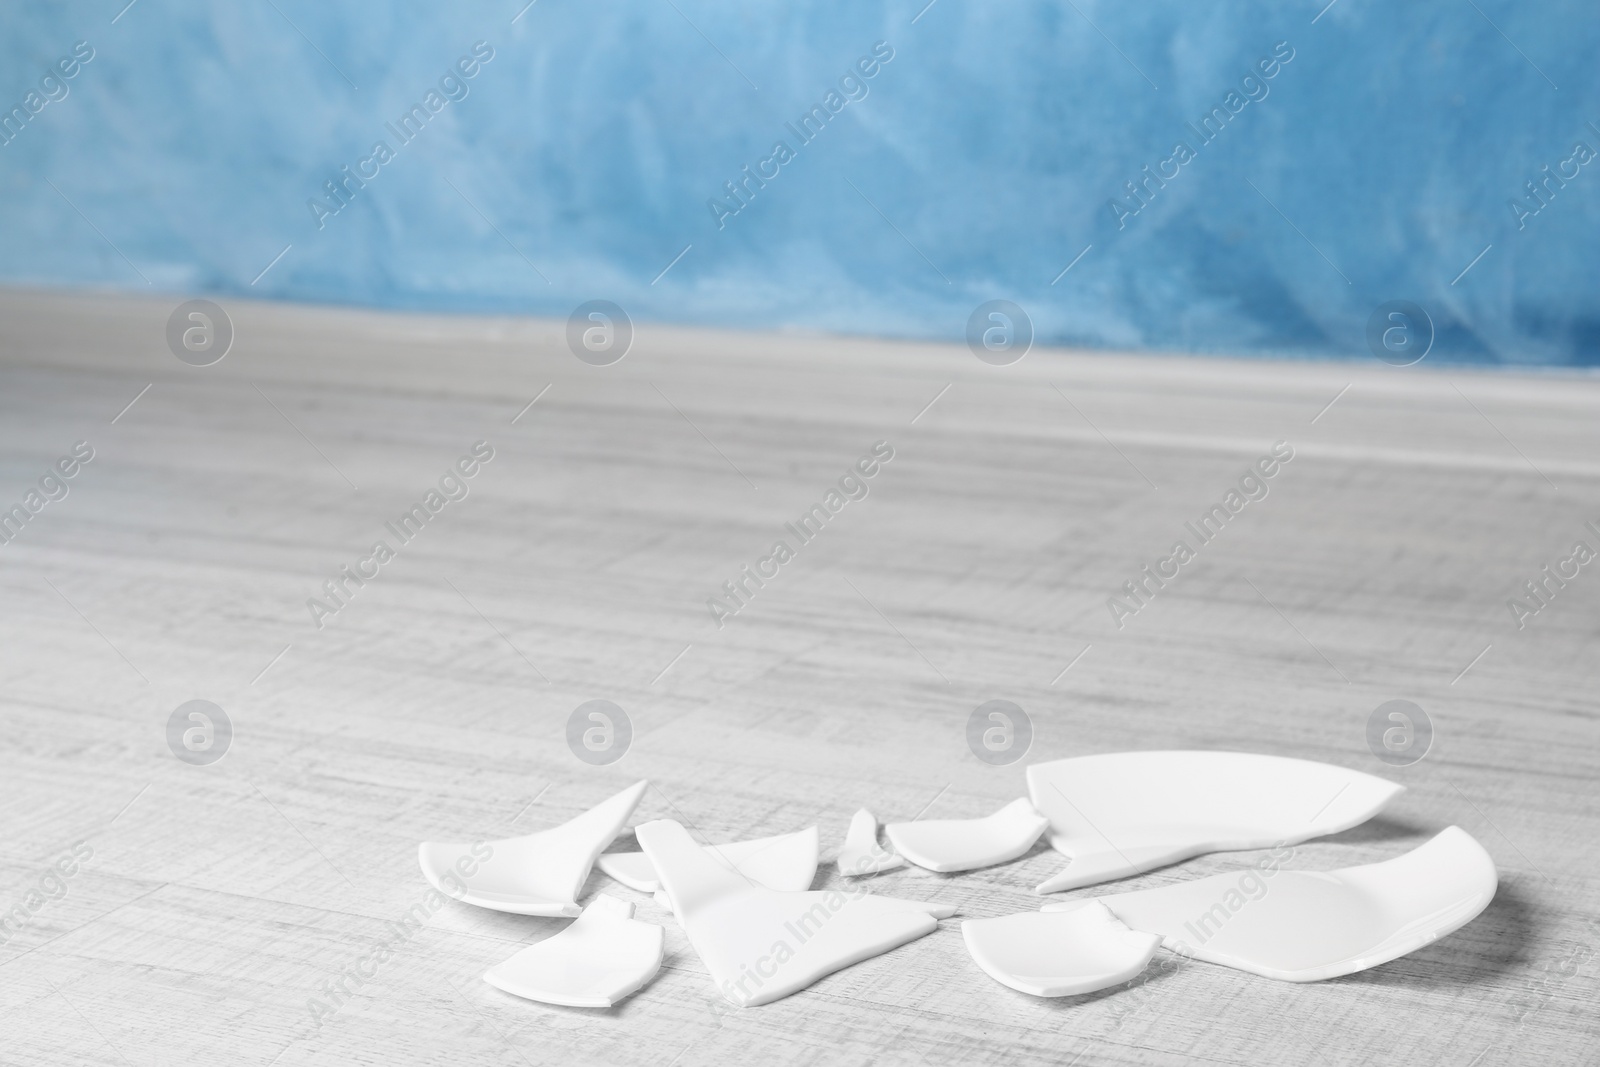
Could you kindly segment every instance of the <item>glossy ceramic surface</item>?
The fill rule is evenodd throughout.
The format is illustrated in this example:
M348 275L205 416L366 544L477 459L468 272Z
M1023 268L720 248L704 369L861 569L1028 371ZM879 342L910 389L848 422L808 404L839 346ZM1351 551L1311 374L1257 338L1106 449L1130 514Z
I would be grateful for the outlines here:
M648 784L643 780L562 825L526 836L473 843L424 843L419 846L418 860L425 877L437 890L467 903L509 913L540 916L576 916L581 912L576 899L599 854L614 839L632 813Z
M938 918L954 914L951 907L873 895L853 888L822 891L785 892L758 886L709 857L678 822L663 820L637 826L638 841L649 856L691 944L710 973L714 984L732 1003L748 1006L768 1003L798 991L831 972L892 949L935 930Z
M963 921L962 934L970 955L987 974L1013 989L1039 997L1057 997L1087 993L1131 980L1145 968L1162 938L1130 929L1097 901L1077 902L1080 907L1059 911L1026 912L997 918Z
M1024 855L1050 824L1027 799L1019 798L988 817L962 820L932 820L890 824L885 828L888 838L898 852L913 863L930 870L947 873L975 869L1010 861Z
M755 882L768 888L790 891L798 891L810 888L818 866L819 836L816 826L794 833L731 843L702 846L710 857L729 869L737 871ZM614 852L602 854L597 861L602 871L633 889L653 894L662 887L648 856L641 852Z
M1106 754L1035 764L1027 768L1029 795L1037 809L1050 820L1050 845L1073 860L1065 870L1036 887L1040 893L1077 888L1134 875L1207 852L1262 848L1281 843L1293 844L1350 828L1372 817L1405 788L1393 782L1326 763L1238 752L1152 751Z
M596 897L571 924L557 934L528 947L486 972L483 979L510 994L545 1003L577 1007L609 1007L642 988L658 971L663 957L664 931L660 926L633 919L634 905L603 894Z
M835 864L843 876L855 877L878 873L903 866L906 860L879 845L877 837L878 823L870 811L861 808L853 817Z
M1302 982L1322 980L1374 967L1417 949L1460 928L1483 911L1496 894L1498 871L1482 845L1460 828L1451 826L1409 853L1387 861L1325 872L1278 869L1269 859L1247 869L1154 889L1093 898L1132 929L1161 936L1165 947L1196 958L1280 980ZM1045 912L1075 907L1080 901L1044 905Z

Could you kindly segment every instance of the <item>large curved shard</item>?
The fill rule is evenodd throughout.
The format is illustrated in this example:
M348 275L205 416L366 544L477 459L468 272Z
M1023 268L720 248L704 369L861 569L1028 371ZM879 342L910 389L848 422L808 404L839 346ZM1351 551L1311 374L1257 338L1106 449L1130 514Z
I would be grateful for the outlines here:
M1369 819L1405 789L1397 783L1321 762L1239 752L1151 751L1106 754L1034 764L1026 770L1032 804L1050 821L1049 844L1073 860L1067 868L1035 888L1039 894L1087 886L1126 877L1209 852L1261 848L1298 842L1348 829Z

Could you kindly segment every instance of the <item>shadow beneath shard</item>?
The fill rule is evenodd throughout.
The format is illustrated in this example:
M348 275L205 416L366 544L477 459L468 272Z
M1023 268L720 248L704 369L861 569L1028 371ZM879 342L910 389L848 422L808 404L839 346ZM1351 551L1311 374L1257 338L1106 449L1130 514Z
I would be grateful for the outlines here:
M1391 816L1380 814L1352 828L1336 833L1311 839L1311 842L1324 842L1342 844L1365 844L1409 840L1414 846L1432 838L1439 830Z
M1180 972L1193 965L1193 961L1160 948L1144 970L1128 981L1088 993L1051 998L1036 998L1020 992L1015 994L1034 1003L1041 1003L1051 1010L1070 1011L1104 1000L1111 1000L1114 1019L1113 1029L1120 1028L1123 1021L1153 1006L1154 987L1177 976Z
M1534 907L1518 886L1502 882L1487 908L1465 926L1443 938L1378 967L1328 980L1332 983L1384 986L1395 985L1440 989L1457 988L1495 980L1508 973L1532 966L1530 947L1535 929Z
M1034 842L1027 852L1013 860L1003 862L996 866L1001 866L1012 863L1022 863L1044 854L1049 854L1055 857L1063 865L1068 862L1068 857L1054 851L1049 843L1049 835L1048 830Z

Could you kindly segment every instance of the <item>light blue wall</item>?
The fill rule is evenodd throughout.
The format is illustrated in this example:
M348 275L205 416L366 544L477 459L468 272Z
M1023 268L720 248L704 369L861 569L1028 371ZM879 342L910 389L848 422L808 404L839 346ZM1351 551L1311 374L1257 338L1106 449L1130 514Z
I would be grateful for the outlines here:
M1584 166L1523 228L1508 203L1582 141L1600 151L1600 10L1589 0L1385 3L1339 0L1313 23L1323 3L938 0L913 23L925 0L824 0L788 5L690 0L540 1L511 23L525 0L439 4L157 0L84 3L9 3L0 9L0 108L22 103L52 63L86 40L95 57L0 150L0 282L250 295L395 307L566 315L580 300L611 298L637 318L957 339L977 302L1006 297L1028 309L1041 340L1141 348L1360 356L1368 314L1387 299L1418 300L1439 323L1435 358L1568 364L1600 361L1600 161ZM386 129L480 39L494 55L409 145ZM894 56L807 146L786 129L880 40ZM1294 55L1209 145L1188 129L1283 40ZM344 163L354 167L381 138L396 156L321 230L307 204ZM797 153L741 212L718 225L706 202L783 139ZM1183 139L1197 152L1139 214L1118 221L1108 202ZM293 248L252 288L251 281L288 244ZM1094 247L1054 286L1050 282L1088 244Z

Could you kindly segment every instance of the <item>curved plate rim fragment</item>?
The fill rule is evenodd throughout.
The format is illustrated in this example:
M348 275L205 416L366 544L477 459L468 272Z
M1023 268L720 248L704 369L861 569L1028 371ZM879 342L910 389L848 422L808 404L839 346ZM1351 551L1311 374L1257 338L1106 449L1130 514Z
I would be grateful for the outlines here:
M1414 849L1386 861L1326 871L1275 870L1273 883L1261 865L1159 888L1091 897L1132 929L1161 936L1164 947L1186 956L1278 980L1294 982L1320 981L1380 966L1454 932L1481 914L1496 894L1499 873L1483 845L1462 829L1452 825ZM1329 959L1308 959L1290 968L1265 957L1292 947L1296 929L1324 939L1340 917L1327 911L1328 903L1362 905L1367 913L1389 908L1391 915L1374 930L1345 934L1346 940L1361 946ZM1243 879L1255 873L1264 889L1259 897L1242 892ZM1063 911L1082 906L1082 900L1046 902L1041 911ZM1235 909L1228 899L1230 889L1244 902ZM1196 927L1196 917L1212 914L1212 922ZM1221 906L1225 918L1210 910ZM1286 902L1290 918L1281 917ZM1257 901L1274 902L1263 909Z
M1210 852L1246 850L1300 842L1349 829L1370 819L1406 789L1403 785L1362 772L1322 762L1257 753L1202 750L1155 750L1097 754L1033 764L1026 769L1029 798L1050 822L1049 841L1053 849L1069 857L1072 863L1034 889L1040 894L1085 887L1139 874ZM1154 804L1172 811L1172 822L1130 824L1129 807ZM1250 811L1247 799L1219 793L1216 783L1238 788L1253 786L1260 794ZM1217 809L1231 802L1237 809L1220 815L1205 810L1207 802ZM1164 804L1148 799L1157 785L1168 794Z
M439 892L468 904L514 914L549 917L575 917L582 912L576 900L599 854L614 840L640 800L648 782L642 780L564 823L527 835L476 843L424 842L418 846L418 863L429 883ZM486 858L476 849L487 845L490 855ZM506 885L520 886L517 892L506 891ZM473 868L471 875L463 871L462 863Z

